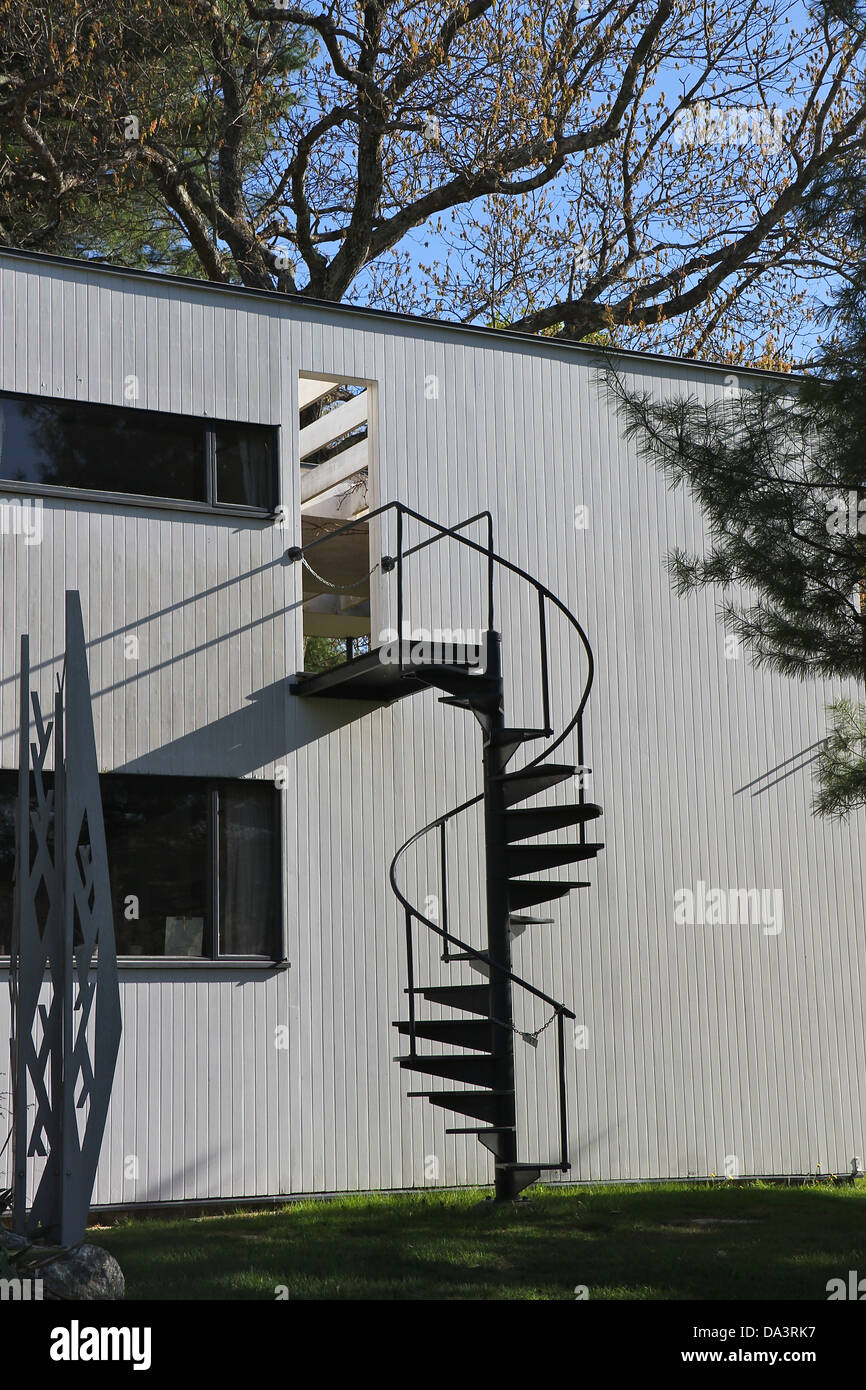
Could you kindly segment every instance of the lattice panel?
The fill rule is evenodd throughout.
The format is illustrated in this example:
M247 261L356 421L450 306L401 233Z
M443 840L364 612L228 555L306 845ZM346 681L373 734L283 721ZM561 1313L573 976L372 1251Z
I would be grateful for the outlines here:
M53 721L45 722L38 695L30 690L29 640L22 637L20 765L13 945L10 976L13 1011L14 1222L17 1231L72 1245L84 1235L119 1047L121 1024L115 940L84 634L78 593L66 592L66 648L63 677L55 696ZM53 753L53 788L47 784L48 753ZM37 739L29 743L31 705ZM40 999L47 973L50 1001ZM36 1187L28 1212L28 1185Z

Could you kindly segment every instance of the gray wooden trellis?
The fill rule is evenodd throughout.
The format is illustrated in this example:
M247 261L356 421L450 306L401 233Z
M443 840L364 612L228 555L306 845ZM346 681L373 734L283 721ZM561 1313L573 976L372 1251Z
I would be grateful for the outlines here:
M10 989L12 998L13 1216L15 1231L70 1246L84 1237L121 1035L120 1002L114 929L84 633L79 593L66 591L66 662L54 696L53 718L45 719L37 693L30 688L29 637L21 637L19 782ZM32 1198L28 1211L29 1160L45 1159ZM53 751L53 789L46 786L49 752ZM37 740L30 744L31 705Z

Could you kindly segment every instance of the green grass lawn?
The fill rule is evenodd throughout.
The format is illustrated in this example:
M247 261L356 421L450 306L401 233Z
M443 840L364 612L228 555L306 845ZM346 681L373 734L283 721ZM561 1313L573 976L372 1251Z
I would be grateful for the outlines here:
M526 1201L499 1208L474 1191L297 1202L275 1210L193 1218L131 1218L115 1226L94 1228L87 1237L109 1249L122 1265L131 1299L275 1299L277 1286L286 1286L290 1299L371 1299L572 1300L577 1285L587 1285L589 1298L606 1300L769 1299L826 1300L826 1282L856 1269L866 1277L866 1183L854 1185L798 1187L671 1184L633 1188L606 1186L554 1190L532 1189Z

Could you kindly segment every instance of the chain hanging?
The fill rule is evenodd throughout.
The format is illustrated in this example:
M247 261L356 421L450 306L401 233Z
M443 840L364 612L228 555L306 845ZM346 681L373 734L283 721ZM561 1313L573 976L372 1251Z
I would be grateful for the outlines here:
M520 1038L534 1048L537 1047L539 1038L543 1032L547 1029L557 1016L555 1011L548 1020L539 1028L534 1032L525 1032L521 1031L515 1027L514 1030Z
M334 583L317 573L308 562L304 555L300 557L303 565L318 582L333 590L341 591L358 587L366 582L375 572L379 567L379 561L367 573L357 580L349 582Z
M541 1035L557 1017L557 1013L555 1011L549 1019L534 1032L522 1031L514 1024L507 1024L495 1018L491 1018L491 1021L498 1026L507 1027L529 1045L535 1048L538 1044L538 1040Z

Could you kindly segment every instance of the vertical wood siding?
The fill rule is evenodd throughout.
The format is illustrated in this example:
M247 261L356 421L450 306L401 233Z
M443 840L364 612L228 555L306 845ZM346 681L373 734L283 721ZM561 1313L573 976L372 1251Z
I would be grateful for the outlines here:
M291 518L298 514L297 372L375 380L372 497L397 498L449 524L487 506L494 512L498 549L550 585L585 623L598 667L587 723L587 749L606 850L590 870L593 887L554 907L555 925L528 929L515 945L516 969L575 1009L589 1046L567 1049L574 1179L639 1178L724 1173L727 1155L747 1174L845 1170L865 1145L863 855L858 825L831 825L812 818L809 758L823 733L831 685L800 685L726 657L711 594L677 600L663 566L672 545L701 545L700 517L626 446L588 354L546 341L527 342L77 268L0 256L0 389L123 404L127 377L138 377L140 407L280 425L281 500ZM285 681L301 661L300 572L282 561L300 528L147 507L46 498L42 547L0 536L0 766L16 765L18 634L26 629L44 696L59 666L64 588L81 589L101 768L136 772L271 778L285 766L283 891L290 970L282 973L215 967L122 970L123 1043L95 1199L107 1203L442 1185L490 1180L489 1157L471 1140L444 1136L449 1117L403 1095L412 1086L391 1060L400 1047L390 1022L405 1013L402 924L386 881L391 854L411 832L480 787L480 743L473 721L426 694L387 708L291 699ZM445 542L417 557L406 616L429 627L484 626L480 565ZM674 892L702 881L711 886L783 890L784 929L675 925ZM510 721L533 723L540 711L534 609L517 583L501 583L497 623L504 635ZM522 1157L555 1157L554 1028L532 1049L517 1043L524 1129L538 1136ZM477 937L480 849L471 827L453 837L452 907L456 929ZM623 358L631 384L659 393L721 391L723 374L697 366ZM583 684L584 661L563 627L552 619L554 723L566 720ZM393 622L394 577L375 576L374 615ZM406 866L418 894L438 892L431 856ZM425 957L431 982L473 978L441 964L434 946ZM534 1030L547 1020L544 1006L518 999L519 1026ZM125 660L123 637L139 637L139 661ZM589 529L575 529L576 505L589 506ZM8 996L1 992L0 1036L8 1030ZM386 526L372 557L394 546Z

